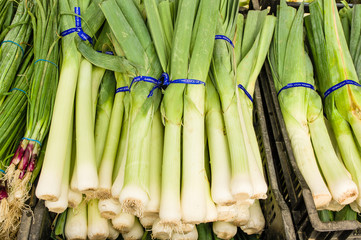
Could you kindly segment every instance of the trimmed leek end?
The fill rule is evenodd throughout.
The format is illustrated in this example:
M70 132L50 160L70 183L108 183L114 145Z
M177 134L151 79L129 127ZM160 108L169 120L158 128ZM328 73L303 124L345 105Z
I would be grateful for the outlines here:
M66 194L62 194L58 201L53 202L47 201L45 201L45 205L48 209L51 212L58 213L58 214L62 213L67 209L68 205L68 201L67 196L63 196Z
M195 230L193 229L197 227L196 226L195 224L184 223L181 223L179 231L175 231L178 229L173 229L175 233L176 232L186 234L191 232Z
M103 199L99 200L98 206L100 213L101 217L108 219L112 219L116 217L121 212L121 208L120 203L116 200L112 198L108 199Z
M253 196L253 189L251 179L248 173L249 172L242 174L234 175L231 181L231 188L232 194L236 199L238 201L243 201L249 199Z
M142 239L144 232L143 228L139 222L139 221L136 217L133 226L128 233L122 233L122 236L124 240L138 240Z
M71 189L69 189L68 192L68 205L70 208L74 208L79 207L77 206L81 203L82 199L82 194L78 191L74 191Z
M227 240L232 238L236 235L237 231L237 227L231 223L216 221L218 222L214 222L212 226L213 227L213 231L216 235L218 238L223 239L227 239Z
M139 186L135 184L126 184L128 185L124 186L121 192L119 197L119 201L124 212L126 212L130 214L132 214L138 217L141 217L144 211L145 207L149 201L149 198L146 192Z
M249 208L250 216L249 220L246 225L242 226L241 227L242 230L249 235L254 234L261 234L265 226L265 221L260 205L258 200Z
M159 217L160 216L156 213L146 213L140 218L139 218L141 225L147 230L151 230L153 225L155 222Z
M121 213L112 219L112 223L113 227L121 233L125 233L130 231L134 224L135 219L134 215L133 215L126 213Z
M108 223L107 219L102 218L99 211L98 206L98 199L93 199L88 202L88 229L87 233L88 237L90 240L97 239L105 239L108 237L109 233Z
M333 199L332 199L328 206L323 209L331 211L335 211L337 212L342 210L346 205L342 205L338 203L338 202Z
M108 239L114 240L118 239L120 233L114 228L113 227L109 219L108 222L108 226L109 232Z
M233 221L237 219L238 213L237 215L238 210L237 206L235 204L233 205L228 205L230 206L222 205L216 205L218 218L217 217L217 221L220 221L229 222Z
M153 225L152 230L152 238L155 239L170 239L172 235L172 227L166 224L163 224L160 219L157 219Z
M198 232L196 227L194 227L192 231L188 233L176 233L172 234L172 238L170 239L175 240L197 240L198 238Z
M79 240L82 239L86 240L87 238L87 213L86 204L87 203L83 202L78 206L80 207L73 209L69 209L67 213L67 218L65 226L65 233L66 239L70 239L71 240L75 239Z
M247 204L238 204L236 205L237 211L237 216L233 222L234 225L238 226L242 226L248 223L249 220L251 215L250 210L250 206Z
M353 211L358 212L356 213L361 213L359 206L356 202L355 200L354 202L353 202L349 205Z

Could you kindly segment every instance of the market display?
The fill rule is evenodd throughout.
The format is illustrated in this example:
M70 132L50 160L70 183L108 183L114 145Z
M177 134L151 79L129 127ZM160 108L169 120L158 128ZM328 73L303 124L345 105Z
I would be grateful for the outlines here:
M281 161L277 136L268 136L267 123L272 122L272 115L253 106L262 102L256 82L266 60L269 77L277 93L266 92L278 108L278 124L284 121L282 137L286 136L294 164L299 179L303 177L309 188L320 220L324 222L356 221L361 210L361 128L359 79L361 75L361 5L344 3L343 9L335 0L310 0L305 11L304 4L294 5L281 0L274 17L271 9L245 10L250 1L228 0L23 0L17 1L0 0L0 239L15 239L19 230L23 213L30 210L29 201L32 192L54 216L51 237L57 239L267 239L267 227L280 218L273 211L285 209L274 200L282 196L276 186L287 179L267 161ZM261 140L258 126L261 117L264 125ZM274 140L265 147L264 135ZM291 206L293 199L283 196Z

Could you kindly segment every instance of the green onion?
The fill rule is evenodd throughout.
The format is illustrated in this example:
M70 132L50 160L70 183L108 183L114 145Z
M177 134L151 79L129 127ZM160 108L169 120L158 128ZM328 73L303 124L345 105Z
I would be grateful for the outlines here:
M31 24L31 18L30 16L34 10L34 5L32 1L27 1L24 0L20 1L16 12L11 24L15 26L6 34L6 36L1 43L0 68L0 107L4 101L7 93L14 80L17 71L20 65L21 61L24 56L26 48L26 44L29 40L32 31Z

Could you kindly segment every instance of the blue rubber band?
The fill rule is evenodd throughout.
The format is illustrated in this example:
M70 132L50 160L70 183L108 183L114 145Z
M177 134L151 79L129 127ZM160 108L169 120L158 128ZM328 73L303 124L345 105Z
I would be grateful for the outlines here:
M55 66L56 66L57 70L58 69L58 65L51 61L44 59L39 59L35 61L34 64L36 64L38 62L42 61L50 63Z
M22 92L26 95L28 94L23 90L18 88L13 88L8 91L11 92L15 90Z
M22 140L25 140L23 139L30 141L32 141L37 143L41 146L42 146L41 142L37 140L29 138L23 137Z
M250 93L245 89L243 85L239 84L238 87L239 88L243 91L250 100L253 104L253 99Z
M193 79L178 79L171 81L170 82L169 75L166 73L162 73L161 77L158 79L152 78L154 77L144 76L138 76L134 78L133 79L129 88L129 92L131 88L133 84L133 83L137 82L142 81L155 84L155 85L150 92L148 96L148 98L152 96L153 96L153 92L158 88L165 87L173 83L176 84L201 84L205 86L205 82L199 80Z
M24 55L24 50L21 46L21 45L17 43L10 40L6 40L6 41L1 42L0 46L4 43L12 43L16 45L21 49L23 57Z
M130 90L128 86L122 86L124 87L117 88L115 92L115 93L124 92L130 92Z
M308 88L314 90L315 90L314 86L311 84L303 82L293 82L295 83L290 83L285 86L281 88L277 94L277 97L283 90L296 87L301 87Z
M115 54L111 51L107 51L103 53L107 54L109 55L113 55ZM96 52L102 53L104 52L100 51L98 51Z
M234 49L234 44L233 43L227 36L223 35L215 35L215 40L224 40L231 44L231 45Z
M80 7L75 7L74 10L75 14L77 14L75 17L75 28L71 28L62 32L61 35L63 37L75 32L76 32L83 41L89 41L93 46L93 43L92 38L83 31L81 24L81 19L79 16L81 15L80 11Z
M6 172L4 170L0 169L0 172L4 174L6 174Z
M333 86L327 90L324 94L324 99L333 92L346 85L352 85L356 86L361 87L361 85L358 83L352 80L345 80Z

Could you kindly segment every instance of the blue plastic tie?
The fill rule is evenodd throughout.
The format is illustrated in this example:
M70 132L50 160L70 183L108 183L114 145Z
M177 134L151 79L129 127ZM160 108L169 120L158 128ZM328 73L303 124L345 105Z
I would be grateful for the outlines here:
M111 51L107 51L103 53L107 54L109 55L113 55L115 54ZM102 53L104 52L100 51L98 51L96 52Z
M221 39L219 40L224 40L231 44L231 45L234 49L234 44L233 43L227 36L223 35L215 35L215 39L217 40Z
M74 10L76 15L75 18L75 28L71 28L62 32L61 35L63 37L75 32L77 32L77 33L82 40L87 41L89 41L93 46L93 43L92 38L83 31L81 24L81 19L79 16L81 15L80 11L80 7L75 7Z
M356 86L361 87L361 85L358 83L352 80L345 80L333 86L327 90L324 94L324 99L333 92L346 85L352 85Z
M30 141L32 141L37 143L41 146L42 146L41 142L37 140L29 138L23 137L22 140L25 140L23 139Z
M134 78L129 88L130 90L133 84L133 83L141 81L147 82L155 84L155 85L150 92L148 96L149 97L153 96L153 92L158 88L165 87L173 83L176 84L203 84L205 87L205 82L199 80L193 79L178 79L171 81L170 82L169 76L167 73L163 73L159 79L156 79L152 77L146 76L138 76Z
M4 170L0 169L0 172L4 174L6 174L6 172Z
M129 92L130 90L128 86L122 86L124 87L117 88L115 92L115 93L124 92Z
M8 91L11 92L15 90L19 91L25 94L26 96L27 94L24 90L17 88L13 88Z
M291 88L300 87L308 88L314 90L315 90L314 86L311 84L303 82L293 82L295 83L290 83L280 89L277 95L278 96L283 90Z
M238 87L239 88L243 91L250 100L253 104L253 99L250 93L245 89L243 85L239 84Z
M24 55L24 50L21 46L21 45L17 43L10 40L6 40L6 41L1 42L0 46L4 43L12 43L19 47L21 49L23 57Z
M50 63L56 67L58 70L58 65L51 61L44 59L39 59L35 61L34 64L36 64L38 62L42 61Z

